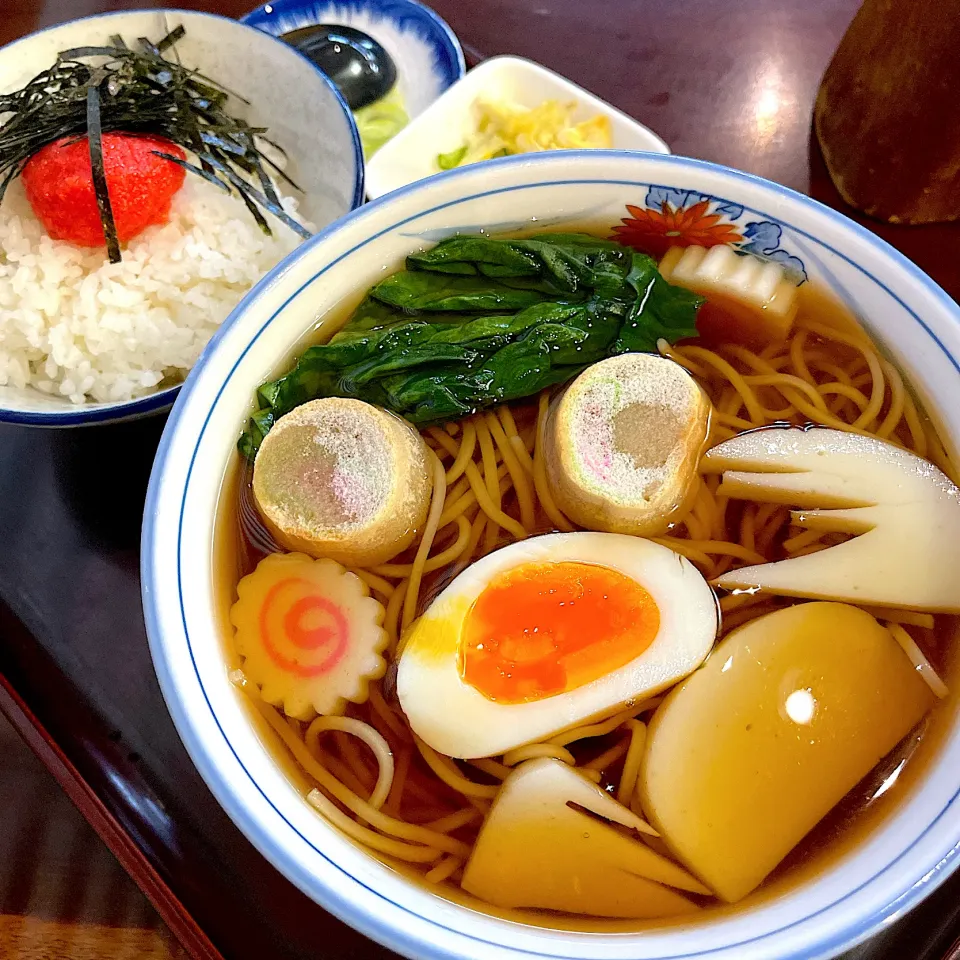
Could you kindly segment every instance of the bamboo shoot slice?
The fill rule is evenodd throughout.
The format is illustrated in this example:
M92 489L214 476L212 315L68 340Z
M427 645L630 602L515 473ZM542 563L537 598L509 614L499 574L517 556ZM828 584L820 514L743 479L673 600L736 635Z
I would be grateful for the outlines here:
M671 887L702 894L710 892L686 870L602 820L651 833L650 828L632 812L561 761L546 758L523 763L506 780L488 816L463 875L462 886L468 892L496 906L550 909L584 915L627 918L655 918L691 913L699 908Z
M802 508L792 516L796 524L805 527L854 534L855 538L817 553L735 570L718 578L715 584L726 589L758 587L772 593L943 612L960 612L960 490L935 466L906 450L874 438L819 427L810 429L770 428L748 432L717 445L705 455L701 470L724 475L717 495L784 504Z

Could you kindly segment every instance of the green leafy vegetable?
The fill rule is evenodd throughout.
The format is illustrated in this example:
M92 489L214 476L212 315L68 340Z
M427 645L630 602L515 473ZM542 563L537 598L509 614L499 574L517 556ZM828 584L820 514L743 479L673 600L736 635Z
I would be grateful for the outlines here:
M446 153L437 154L437 165L442 170L448 170L457 167L463 159L467 152L468 147L465 143L462 147Z
M465 312L519 310L549 298L549 292L491 283L488 278L451 276L446 273L404 272L385 279L371 291L371 296L382 303L410 313L429 312Z
M503 402L523 398L570 379L594 362L619 353L654 351L660 337L671 343L696 335L696 314L702 299L663 280L653 259L612 242L581 234L549 234L516 241L472 236L452 237L429 250L409 257L406 269L383 280L371 290L348 323L328 343L308 348L287 375L263 385L257 392L258 407L240 441L240 450L251 459L276 419L308 400L328 396L353 397L386 407L418 425L445 422Z

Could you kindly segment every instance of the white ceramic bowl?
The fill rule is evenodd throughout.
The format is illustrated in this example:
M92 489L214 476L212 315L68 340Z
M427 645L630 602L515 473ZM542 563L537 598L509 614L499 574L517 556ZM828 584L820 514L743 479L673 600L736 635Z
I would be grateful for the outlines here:
M371 200L413 182L438 173L437 155L457 150L473 131L475 122L473 105L478 96L512 102L532 109L547 100L576 103L573 121L579 122L597 115L605 115L611 123L612 145L614 149L670 153L669 147L659 136L626 114L560 75L527 59L513 56L498 56L483 62L451 87L371 158L367 166L366 190Z
M174 10L145 10L104 14L67 22L26 36L0 49L0 91L12 91L55 62L60 51L80 46L105 46L117 34L133 45L140 36L158 40L182 23L187 32L175 47L184 64L196 68L249 102L249 107L233 100L229 108L255 125L268 126L271 137L287 150L290 176L303 188L299 210L309 220L322 228L363 201L363 161L355 123L343 99L328 78L299 52L270 36L233 20L204 13ZM0 386L0 421L42 426L75 426L129 419L170 408L180 387L172 387L127 402L74 404L65 398L48 395L37 390Z
M861 940L928 894L956 865L960 831L960 726L955 717L936 757L886 820L860 845L848 850L801 885L775 886L756 905L677 926L627 934L583 934L509 923L452 903L405 879L352 844L310 809L262 745L227 677L218 629L211 547L219 489L257 385L285 361L293 344L325 314L401 265L405 255L456 231L501 233L529 228L530 224L575 228L584 222L618 224L628 204L654 211L705 202L750 250L784 261L798 279L804 274L830 288L854 309L919 390L923 401L940 420L952 451L960 444L960 308L921 271L885 243L837 213L780 186L741 173L683 157L592 151L509 158L425 180L353 212L291 256L252 292L223 327L182 390L163 437L149 489L142 553L143 600L152 653L169 710L202 776L237 825L275 866L315 901L368 935L418 960L570 958L672 960L820 960ZM639 218L656 229L656 215Z

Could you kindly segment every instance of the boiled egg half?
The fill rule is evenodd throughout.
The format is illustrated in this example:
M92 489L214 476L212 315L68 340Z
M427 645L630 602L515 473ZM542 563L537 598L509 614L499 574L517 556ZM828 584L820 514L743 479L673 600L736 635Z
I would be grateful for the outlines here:
M449 757L468 758L495 756L520 745L537 742L566 729L604 717L667 688L693 671L711 650L718 628L718 607L712 590L691 562L660 544L628 535L589 532L544 535L507 546L479 560L458 576L433 602L406 635L397 675L398 697L413 730L425 743Z

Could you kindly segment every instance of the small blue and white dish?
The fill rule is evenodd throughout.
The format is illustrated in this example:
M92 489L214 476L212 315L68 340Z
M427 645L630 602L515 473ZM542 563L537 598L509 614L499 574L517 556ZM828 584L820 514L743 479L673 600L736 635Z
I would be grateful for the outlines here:
M413 0L338 0L332 3L321 0L279 0L260 6L241 18L241 22L280 38L322 24L332 24L359 30L375 40L385 49L396 66L398 90L403 107L411 119L419 115L449 87L462 77L466 70L462 49L453 31L433 10Z

